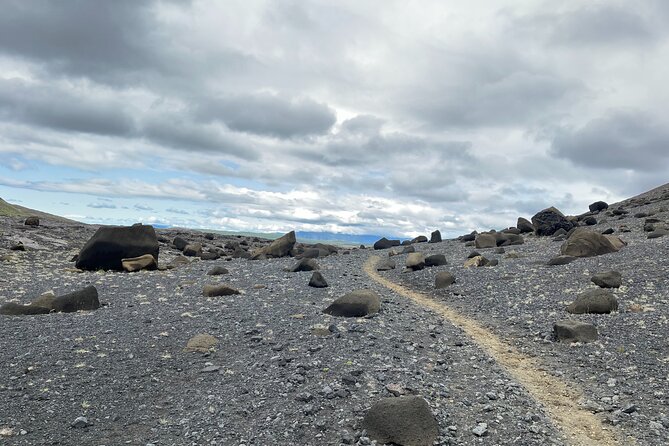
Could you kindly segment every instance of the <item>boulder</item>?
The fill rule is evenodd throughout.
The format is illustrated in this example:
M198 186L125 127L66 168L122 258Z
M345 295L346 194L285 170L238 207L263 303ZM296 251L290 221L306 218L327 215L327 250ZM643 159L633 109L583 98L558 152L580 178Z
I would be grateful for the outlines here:
M621 274L617 271L613 270L609 271L597 273L591 277L591 281L601 288L619 288L622 284L622 278Z
M609 206L606 202L602 201L597 201L589 205L589 208L590 212L599 212L608 208Z
M420 235L411 240L411 243L423 243L428 242L428 240L426 236L422 235Z
M209 270L206 274L212 276L214 276L228 274L229 272L226 268L219 265L220 266L216 266Z
M442 239L441 234L439 230L436 230L431 233L431 237L430 238L429 243L437 243L442 242Z
M476 237L477 233L476 231L473 231L469 234L468 234L458 237L458 239L462 242L474 242Z
M405 265L407 269L414 271L420 270L424 268L426 263L425 264L425 259L423 253L417 252L412 253L408 254Z
M374 404L367 412L362 422L362 426L367 432L368 437L380 444L392 444L410 446L433 446L439 435L439 429L438 424L427 403L421 396L404 396L398 397L384 398Z
M178 236L174 238L172 244L173 242L174 247L180 251L183 251L184 249L188 244L188 242L183 238Z
M154 228L148 224L124 227L100 227L81 250L75 266L80 269L87 270L123 270L122 259L138 257L148 254L152 255L157 261L159 253L159 246Z
M151 254L147 254L138 257L122 259L122 266L125 271L130 272L134 272L142 270L156 270L158 266L156 260Z
M258 250L252 254L250 258L253 260L263 258L276 258L289 256L296 242L295 231L291 231L273 241L267 246Z
M199 258L204 261L218 260L221 256L219 252L217 251L209 251L207 252L202 252L199 254Z
M378 262L376 267L377 271L386 271L391 270L396 268L396 264L394 260L387 258L383 259Z
M669 230L662 228L658 228L653 231L648 233L647 238L648 239L654 239L662 237L669 234Z
M190 260L184 256L180 255L179 255L173 259L167 266L167 269L173 269L183 265L186 265L190 263Z
M186 245L186 246L183 250L183 255L189 257L196 257L201 255L202 253L202 245L199 243L193 243Z
M497 242L496 235L489 233L482 233L475 236L475 246L477 249L497 247Z
M521 233L531 233L535 231L535 229L531 222L526 219L522 217L519 217L517 221L516 227L520 230Z
M623 241L623 240L616 236L610 235L605 234L605 237L609 240L616 250L620 250L621 249L625 246L627 246L627 243Z
M537 235L542 236L551 236L559 229L565 229L563 230L568 231L575 225L567 219L559 210L554 207L550 207L539 212L532 217L531 221Z
M36 227L40 225L40 222L39 217L35 216L30 216L26 218L24 222L24 225L29 226Z
M308 284L308 286L316 288L323 288L328 287L328 285L325 279L321 273L317 271L315 271L312 275L310 280Z
M303 258L291 267L289 271L292 272L313 271L319 269L319 265L314 259L308 258Z
M618 303L616 298L610 291L600 288L596 288L594 289L590 289L578 295L576 299L572 303L567 306L567 312L574 314L583 314L587 313L598 314L607 314L618 309Z
M82 310L94 310L100 308L97 289L93 286L89 286L84 289L56 297L52 294L44 294L35 299L28 305L22 305L14 303L7 303L0 307L0 314L9 315L26 315L47 314L53 312L74 312Z
M573 320L565 320L554 323L554 337L556 341L571 342L592 342L597 340L598 334L596 327L592 324Z
M24 244L20 241L10 246L10 250L15 251L26 251L26 248Z
M414 246L408 245L410 246L405 246L402 251L401 254L405 254L412 253L416 252L416 250Z
M455 277L452 273L445 271L440 271L435 277L435 289L440 289L445 288L449 286L455 282Z
M381 301L379 296L374 291L365 289L356 290L337 299L333 303L322 311L333 316L350 317L360 317L373 315L379 312Z
M596 225L597 223L597 219L591 216L589 216L583 219L583 223L588 226Z
M441 254L435 254L433 255L427 256L425 259L425 266L428 267L447 265L447 261L445 255Z
M578 228L563 244L560 250L562 255L568 255L576 257L589 257L601 255L609 253L617 252L618 250L608 238L600 233Z
M510 232L495 233L496 246L504 246L519 245L524 244L524 239L521 235Z
M239 291L226 284L208 284L203 287L203 295L206 297L213 297L235 295L240 294Z
M388 240L388 239L384 237L374 243L373 248L376 250L385 249L390 248L396 246L400 246L400 241L398 240Z

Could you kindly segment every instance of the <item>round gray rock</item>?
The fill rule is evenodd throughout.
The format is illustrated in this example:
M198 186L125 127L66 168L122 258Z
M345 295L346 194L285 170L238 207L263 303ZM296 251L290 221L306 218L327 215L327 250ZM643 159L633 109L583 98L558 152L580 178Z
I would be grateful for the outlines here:
M384 398L373 405L364 417L362 424L370 439L375 440L380 444L391 443L404 446L432 446L439 436L438 424L427 403L421 396L408 396L396 398Z

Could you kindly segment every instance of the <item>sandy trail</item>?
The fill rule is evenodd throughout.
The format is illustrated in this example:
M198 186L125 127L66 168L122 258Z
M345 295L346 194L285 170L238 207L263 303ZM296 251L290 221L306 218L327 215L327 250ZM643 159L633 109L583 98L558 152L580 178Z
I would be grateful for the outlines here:
M519 352L510 344L501 339L488 329L480 325L477 321L459 313L448 306L432 299L428 296L411 290L379 275L375 267L380 258L372 255L364 264L364 270L371 279L400 295L409 299L416 303L433 311L455 326L461 329L471 338L513 377L519 382L536 401L542 405L555 424L564 433L571 445L582 446L637 445L633 438L625 437L612 426L605 426L600 419L589 411L582 408L579 403L583 398L582 392L573 385L546 372L546 368L538 359L529 357Z

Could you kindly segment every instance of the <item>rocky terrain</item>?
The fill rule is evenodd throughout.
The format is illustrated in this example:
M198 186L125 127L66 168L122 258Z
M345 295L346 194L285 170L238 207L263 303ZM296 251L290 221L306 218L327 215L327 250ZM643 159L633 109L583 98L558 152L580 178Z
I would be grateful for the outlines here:
M0 445L379 445L384 441L408 445L583 445L592 444L669 445L669 315L669 184L640 195L569 219L551 211L533 221L515 221L517 229L464 236L457 240L417 239L409 245L387 240L375 249L343 249L325 245L303 246L286 236L285 243L175 229L157 230L158 264L126 262L117 269L88 267L83 249L99 228L42 216L32 226L23 214L0 217L0 313L28 311L33 314L0 314ZM608 306L598 313L569 313L566 308L585 292L601 295ZM89 286L98 294L86 294L86 311L69 311L64 302L76 301ZM570 420L581 417L594 432L578 437L570 428ZM569 388L567 397L532 387L538 375L555 389ZM571 320L560 338L555 337L554 323ZM597 235L574 247L582 231ZM503 358L506 353L515 355L517 364ZM619 272L594 279L596 273ZM597 306L588 300L586 312Z

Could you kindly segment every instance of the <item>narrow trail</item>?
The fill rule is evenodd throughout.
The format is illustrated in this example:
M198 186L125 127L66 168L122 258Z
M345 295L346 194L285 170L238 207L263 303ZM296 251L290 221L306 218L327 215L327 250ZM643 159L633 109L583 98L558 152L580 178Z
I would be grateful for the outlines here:
M605 426L599 418L578 404L584 396L575 386L547 373L545 368L538 359L529 357L517 351L514 347L474 320L459 313L448 306L433 299L426 295L411 290L379 275L375 267L380 258L372 255L364 264L364 270L371 279L389 289L438 314L455 326L461 329L522 385L535 400L542 405L555 424L565 435L572 446L633 446L637 444L633 438L626 438L612 426Z

